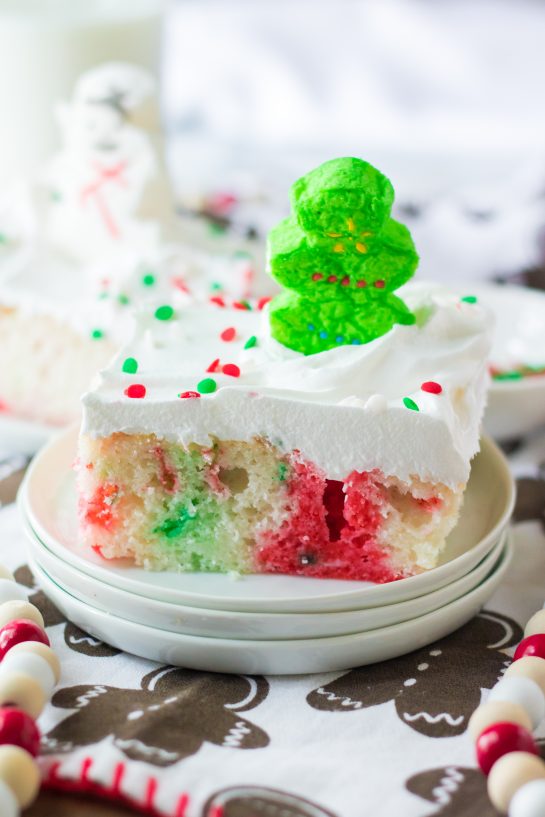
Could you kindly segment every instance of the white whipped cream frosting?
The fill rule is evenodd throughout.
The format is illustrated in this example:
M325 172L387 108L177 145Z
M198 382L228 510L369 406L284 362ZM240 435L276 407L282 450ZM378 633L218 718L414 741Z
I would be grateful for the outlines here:
M408 305L419 315L418 326L395 326L389 333L363 346L345 346L306 357L279 344L269 334L267 311L247 311L195 305L178 309L171 321L158 321L150 311L140 313L134 337L101 375L97 388L83 397L83 433L100 438L116 432L149 433L185 444L211 445L213 438L244 441L263 435L285 452L295 449L322 469L330 479L343 479L353 470L364 471L376 469L405 481L415 477L458 489L468 478L471 458L477 451L488 378L486 363L491 341L491 316L477 303L470 303L421 283L410 284L400 291ZM180 393L196 390L198 382L207 377L215 379L218 390L195 399L178 397ZM205 371L218 357L222 366L230 362L240 366L240 377ZM135 383L146 386L146 396L139 400L124 395L126 387ZM126 374L121 369L127 356L139 362L136 374ZM423 391L421 385L429 380L441 384L440 395ZM232 327L237 331L232 341L221 340L222 331ZM254 335L258 344L246 350L243 345ZM404 397L415 402L419 412L405 406Z

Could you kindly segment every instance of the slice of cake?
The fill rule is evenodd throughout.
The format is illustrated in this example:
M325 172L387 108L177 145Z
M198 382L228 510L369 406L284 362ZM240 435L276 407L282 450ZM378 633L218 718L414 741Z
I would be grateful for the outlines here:
M392 291L410 277L418 260L407 230L388 217L393 195L388 181L363 161L347 159L329 163L294 185L294 215L271 235L271 273L288 289L263 309L230 309L214 304L142 312L134 338L103 373L97 389L86 395L78 461L78 481L82 540L106 558L127 557L149 569L286 573L309 576L390 581L434 567L458 515L473 456L477 451L487 381L486 360L490 344L489 317L476 301L438 292L436 286L409 283L397 296Z

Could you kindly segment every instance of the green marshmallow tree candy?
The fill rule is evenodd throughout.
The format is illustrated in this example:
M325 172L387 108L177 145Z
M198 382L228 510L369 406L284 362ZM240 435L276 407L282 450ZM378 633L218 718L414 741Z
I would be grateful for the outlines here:
M386 333L396 324L413 324L416 318L394 291L411 278L419 261L409 230L389 216L395 194L390 181L367 162L354 158L340 158L325 163L294 183L291 193L292 215L273 228L269 235L270 273L285 290L270 302L270 320L272 336L285 346L305 354L311 354L344 345L366 343Z

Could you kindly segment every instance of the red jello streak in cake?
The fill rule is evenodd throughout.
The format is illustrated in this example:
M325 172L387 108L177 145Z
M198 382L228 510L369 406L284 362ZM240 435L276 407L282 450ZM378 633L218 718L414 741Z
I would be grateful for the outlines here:
M381 478L378 472L363 473L353 472L344 483L327 479L313 464L296 460L291 463L293 471L288 485L289 507L294 510L276 531L262 531L257 537L256 561L259 570L276 573L287 573L324 578L337 578L386 582L401 578L388 566L388 555L376 542L376 536L383 522L380 510L386 500L382 488L377 482Z
M422 498L420 499L415 499L421 509L425 510L427 512L432 513L438 510L443 505L442 501L440 497L433 496L427 499Z
M158 472L159 480L166 493L173 494L179 490L179 481L175 467L170 463L164 450L161 446L157 446L151 450L158 462Z
M90 500L80 503L84 523L108 530L112 530L115 524L115 517L112 506L118 494L119 489L117 485L110 483L102 483L96 490Z

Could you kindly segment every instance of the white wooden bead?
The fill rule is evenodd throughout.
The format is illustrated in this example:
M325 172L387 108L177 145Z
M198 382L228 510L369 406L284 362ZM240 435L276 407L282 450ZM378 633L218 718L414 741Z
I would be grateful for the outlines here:
M511 676L513 677L505 677L494 686L490 693L488 701L506 701L518 704L527 712L532 723L532 727L534 730L545 716L545 697L537 683L530 678Z
M44 658L38 655L27 652L14 652L10 649L4 657L0 665L0 676L14 672L29 676L39 683L42 688L47 699L51 697L56 683L55 679L55 675L48 661Z
M38 655L45 659L49 664L54 675L55 679L55 684L59 682L61 675L61 668L60 661L58 657L51 647L40 642L32 641L23 641L10 648L8 654L26 653L30 653ZM527 729L532 729L529 724ZM528 718L528 724L530 723ZM523 722L521 725L525 725Z
M12 573L7 567L2 564L0 564L0 578L6 579L11 581L15 581L15 579Z
M500 722L508 722L517 724L523 727L529 731L532 731L532 723L528 714L524 708L518 704L506 701L493 701L489 700L477 708L472 715L468 724L468 731L472 739L476 741L479 736L487 727Z
M19 817L20 813L18 801L10 787L2 780L0 780L0 814L3 817Z
M8 601L0 605L0 628L11 621L19 619L24 619L31 620L43 629L44 625L43 617L37 607L26 601Z
M541 691L545 694L545 659L535 656L524 656L511 664L505 672L504 677L526 677L535 681L540 687Z
M27 601L28 595L27 589L13 581L5 578L0 578L0 604L14 600Z
M10 745L1 745L0 750L0 779L6 783L13 792L21 808L25 808L33 802L38 792L40 785L40 773L37 764L30 754L18 746Z
M5 673L0 673L0 706L5 706L10 704L22 709L35 719L40 715L47 701L47 698L41 685L31 677L18 672L7 672Z
M524 785L516 791L511 801L509 808L509 817L544 817L545 813L545 780L532 780Z
M526 626L524 632L524 636L525 638L531 635L538 634L545 634L545 609L543 609L538 611L531 617Z
M541 779L545 780L545 764L543 760L535 755L525 752L511 752L498 759L491 769L487 783L488 793L493 805L501 812L507 812L511 801L515 793L524 785L532 780Z

